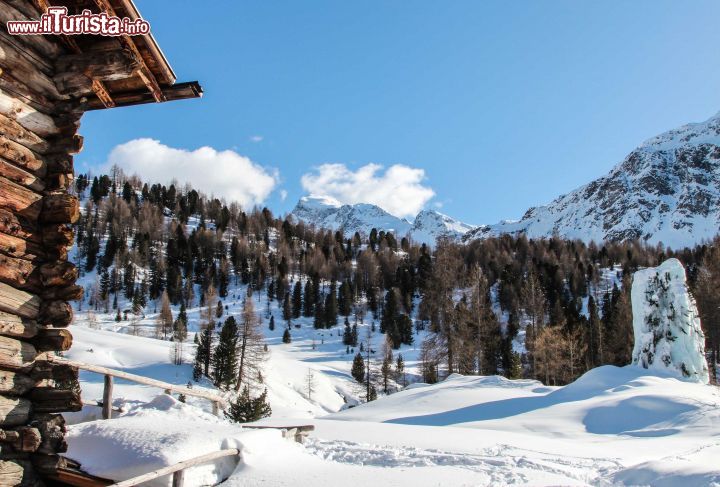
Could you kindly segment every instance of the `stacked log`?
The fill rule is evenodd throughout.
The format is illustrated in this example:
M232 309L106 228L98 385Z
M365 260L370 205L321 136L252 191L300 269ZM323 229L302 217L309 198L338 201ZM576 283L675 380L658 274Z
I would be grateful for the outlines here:
M69 301L81 297L82 289L75 285L78 271L66 258L74 236L69 225L78 219L80 212L78 200L69 193L73 178L73 155L81 150L82 138L76 134L82 112L75 90L86 92L92 82L84 74L92 72L110 79L117 68L124 74L135 67L126 53L98 54L91 57L68 52L58 38L47 36L13 37L0 30L0 485L42 485L42 477L50 474L66 461L59 455L66 451L64 421L60 413L81 409L77 369L46 360L49 355L68 350L73 342L68 328L73 316ZM35 1L0 2L0 24L29 17L38 18Z

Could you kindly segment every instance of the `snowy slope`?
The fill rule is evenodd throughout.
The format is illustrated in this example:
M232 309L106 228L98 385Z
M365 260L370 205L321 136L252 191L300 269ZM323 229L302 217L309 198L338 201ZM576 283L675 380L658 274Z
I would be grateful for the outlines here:
M533 380L512 381L499 377L466 377L455 375L436 385L417 384L371 403L329 414L320 408L308 411L302 401L303 371L311 365L334 386L352 388L352 381L345 373L329 373L337 369L336 356L318 346L314 351L304 342L292 348L272 341L267 371L272 373L277 365L288 368L267 381L274 416L262 422L269 424L310 423L317 427L304 447L280 439L276 431L250 431L211 416L201 400L181 404L156 390L118 380L115 405L122 405L126 411L117 420L82 422L70 426L68 456L81 462L88 471L118 480L222 448L237 447L243 452L240 461L227 459L187 471L188 485L205 485L227 478L226 486L346 486L385 485L398 486L477 485L714 485L720 482L720 468L715 460L720 454L720 392L714 387L679 380L668 374L647 375L648 371L634 366L597 368L566 387L546 387ZM76 340L71 356L182 383L190 377L190 366L168 366L167 342L75 326ZM82 373L83 396L93 399L101 386L102 377ZM317 401L324 403L334 392L320 390ZM169 486L169 478L149 485ZM115 455L103 454L111 448Z
M477 228L466 235L465 240L507 233L523 233L532 238L556 236L587 241L641 239L651 243L661 242L674 248L681 248L715 237L720 227L720 113L704 122L686 125L649 139L632 152L607 175L556 199L547 205L529 209L520 221L510 221Z
M474 226L463 223L441 213L431 210L422 210L412 222L392 215L376 205L362 203L351 205L344 205L329 197L317 196L307 196L301 198L291 213L293 218L318 227L336 230L342 229L346 236L352 236L356 231L363 235L368 235L373 228L392 232L400 238L408 236L415 242L433 245L439 237L444 237L459 240L463 235L474 228Z

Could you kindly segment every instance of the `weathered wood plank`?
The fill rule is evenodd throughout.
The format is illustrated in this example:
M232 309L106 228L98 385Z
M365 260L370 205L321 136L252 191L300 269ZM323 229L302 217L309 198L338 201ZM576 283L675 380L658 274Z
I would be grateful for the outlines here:
M44 300L73 301L81 299L83 292L82 286L76 285L70 285L68 286L63 286L44 288L40 293L41 298Z
M34 174L39 177L44 177L47 171L46 167L46 163L40 156L24 146L4 136L0 136L0 156L11 162L17 166L22 168Z
M115 51L101 51L66 55L59 57L56 63L57 74L54 79L59 92L63 94L76 96L93 92L93 80L100 81L110 81L123 79L131 77L141 65L128 50L117 50Z
M25 398L13 398L2 396L0 394L0 426L5 427L10 427L22 425L26 423L29 417L31 408L31 402Z
M73 381L78 379L78 369L69 365L53 363L46 360L47 356L52 354L44 353L40 353L36 359L32 369L29 372L30 377L37 381L48 380L63 382Z
M28 48L35 51L34 57L41 57L47 59L55 59L63 52L59 45L51 41L49 36L36 35L34 36L17 36L17 41L21 43ZM19 10L16 5L10 5L14 2L0 2L0 20L4 25L9 20L37 20L38 16L28 16L29 10L25 9Z
M39 263L50 259L44 249L37 243L13 236L0 231L0 252L14 257L24 259L32 262ZM63 248L57 248L53 250L53 259L64 261L67 256L67 250L60 252ZM62 259L60 256L64 256Z
M53 67L48 63L43 60L38 61L28 56L26 51L18 48L17 41L13 41L13 37L4 32L0 31L0 65L16 79L23 80L27 86L43 95L55 100L67 99L67 97L60 94L52 78Z
M37 428L41 434L42 442L38 449L38 453L53 454L66 452L68 446L64 436L66 432L66 423L64 417L60 414L40 414L34 413L31 420L30 426Z
M41 299L38 296L21 290L16 289L11 286L0 282L0 311L4 311L9 313L16 314L22 317L32 319L37 319L40 314Z
M45 188L45 183L41 177L26 171L8 162L1 157L0 158L0 175L15 183L28 188L36 192L42 192ZM0 151L0 157L2 154Z
M23 259L12 257L4 254L0 254L0 281L22 289L39 291L39 279L36 272L33 280L33 272L37 270L37 265L31 261Z
M42 234L38 230L37 224L34 224L9 210L0 207L0 232L21 239L38 243L42 243Z
M41 283L45 286L68 286L73 285L79 276L79 272L76 266L69 262L54 262L40 265L39 270Z
M167 475L198 465L206 463L221 458L240 455L240 450L232 448L215 452L177 463L177 464L159 469L152 472L113 484L113 487L131 487Z
M112 369L92 364L71 360L63 357L51 356L47 356L47 360L54 363L65 364L73 366L77 368L115 377L179 393L189 396L198 397L218 402L224 405L227 401L222 397L214 393L194 388L189 388L185 386L180 386L138 375Z
M0 367L14 370L21 369L29 369L37 355L35 347L29 343L12 338L0 336Z
M2 460L0 463L0 485L11 487L19 486L23 482L24 472L23 466L17 462Z
M59 134L70 129L76 131L79 125L75 124L71 125L71 121L62 117L53 117L47 114L37 110L12 93L0 89L0 113L12 120L14 120L23 127L33 132L42 137L47 137Z
M78 198L63 191L55 191L45 196L43 200L42 214L40 220L45 223L75 223L78 219L80 215L80 206Z
M37 321L5 312L0 312L0 335L4 336L20 338L32 338L38 333L38 326Z
M31 131L26 129L16 121L0 113L0 135L25 147L40 154L44 154L50 152L58 152L61 148L55 148L46 140Z
M69 330L65 329L45 328L41 328L35 337L30 340L38 352L57 351L66 351L70 349L72 345L73 339L72 335Z
M38 381L27 375L19 372L13 371L0 370L0 394L19 396L23 395L37 385Z
M11 181L4 177L0 176L0 207L7 209L32 222L37 220L43 205L43 196L29 189L19 185Z
M33 452L37 450L41 442L40 430L30 427L22 427L15 430L0 430L0 442L9 444L14 450L22 452Z
M50 387L36 387L27 396L32 403L33 412L38 413L56 413L72 411L79 411L83 408L79 390L61 389Z
M39 308L37 315L37 319L40 324L56 327L66 327L71 323L73 316L72 306L64 300L52 300L48 301L43 301Z

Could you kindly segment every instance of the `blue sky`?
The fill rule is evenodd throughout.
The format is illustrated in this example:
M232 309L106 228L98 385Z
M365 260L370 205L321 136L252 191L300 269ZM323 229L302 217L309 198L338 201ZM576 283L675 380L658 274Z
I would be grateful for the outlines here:
M78 172L103 166L116 146L141 137L160 141L165 159L174 153L169 148L191 151L203 146L238 152L218 163L218 177L233 187L246 187L260 171L264 190L250 198L279 212L290 211L299 197L326 181L337 198L353 189L372 192L381 203L391 185L382 168L368 179L354 173L371 162L387 168L399 163L414 170L404 173L410 187L397 190L391 206L398 207L398 194L409 197L407 208L441 207L441 211L470 223L492 223L505 218L519 218L528 207L548 201L607 172L644 139L687 122L703 120L720 111L720 65L718 61L720 2L709 0L688 2L651 0L587 2L573 1L423 1L237 1L135 0L181 81L199 80L206 92L203 99L87 113L80 129L86 140L84 151L75 159ZM188 157L175 176L181 180L190 165L214 160L211 153L208 159ZM153 164L146 154L135 157L140 168ZM310 172L309 182L304 189L300 179ZM234 162L250 171L232 171ZM126 150L124 161L135 158Z

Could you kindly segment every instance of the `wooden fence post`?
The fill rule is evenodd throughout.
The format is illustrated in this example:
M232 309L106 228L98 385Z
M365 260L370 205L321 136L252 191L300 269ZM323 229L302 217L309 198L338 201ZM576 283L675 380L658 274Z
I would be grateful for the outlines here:
M184 483L184 470L179 470L181 471L178 471L173 474L172 487L183 487Z
M112 375L105 375L104 378L103 403L102 410L103 419L111 419L112 415L112 401L113 379Z

